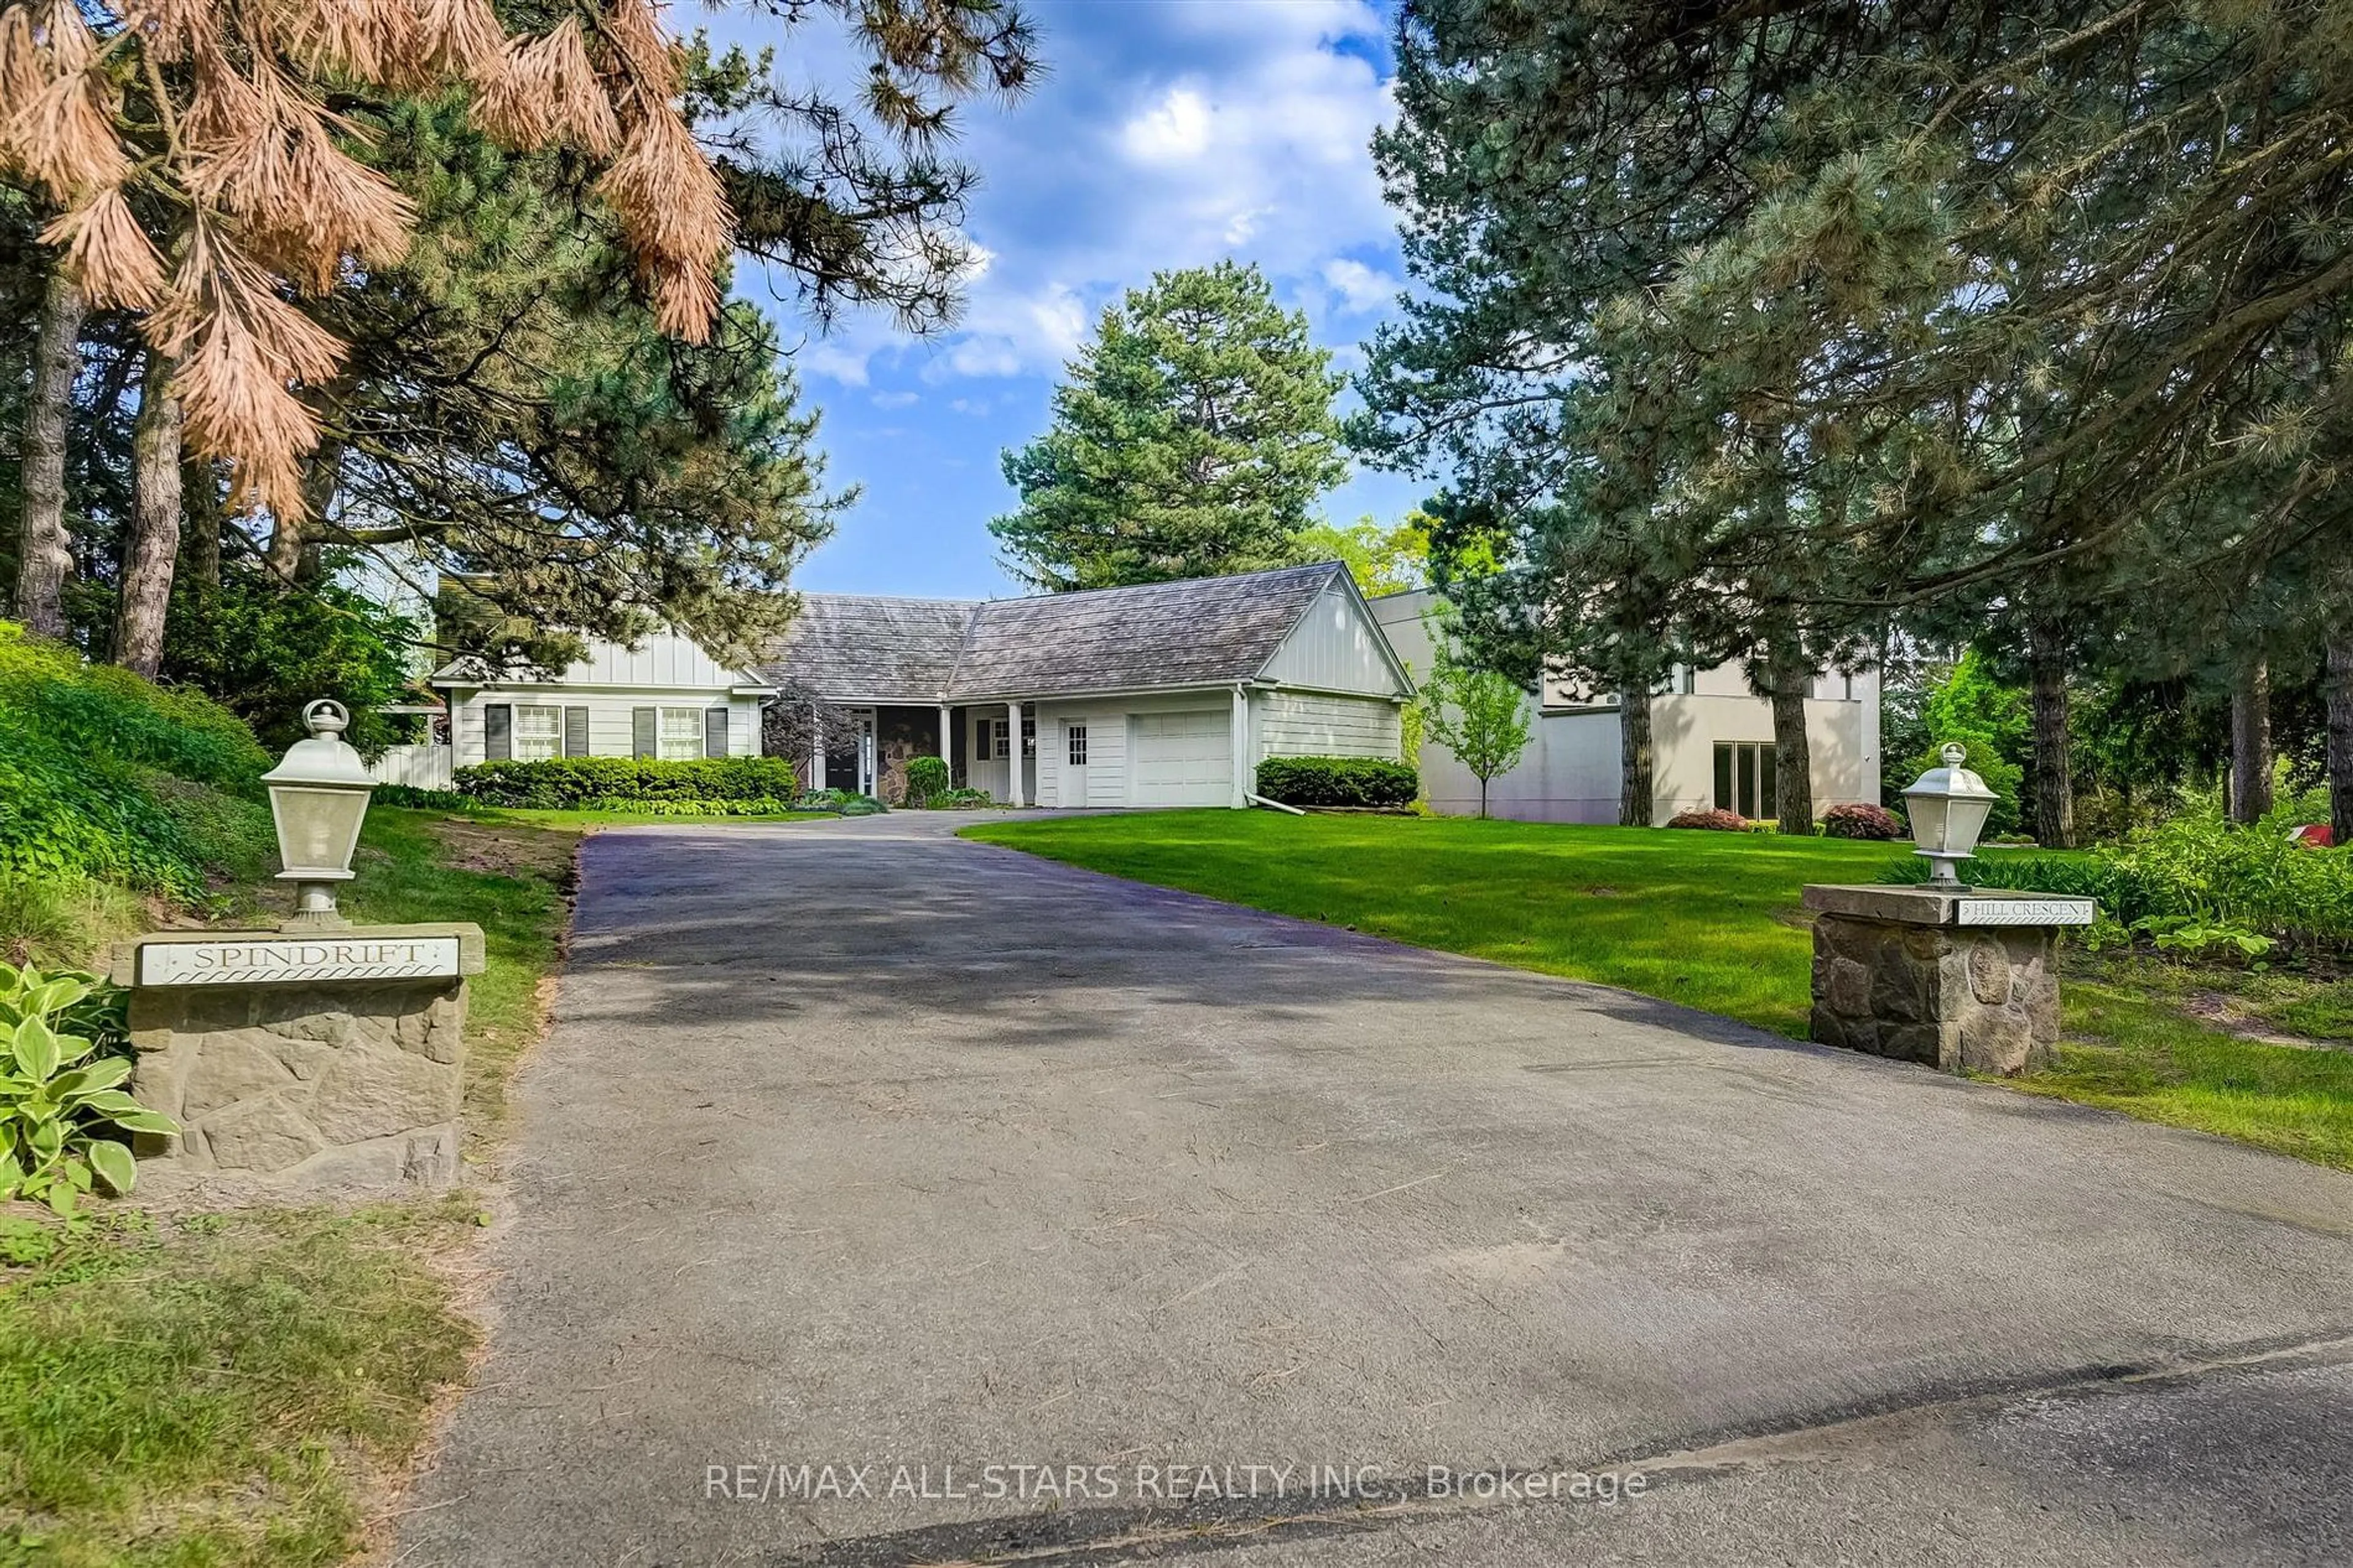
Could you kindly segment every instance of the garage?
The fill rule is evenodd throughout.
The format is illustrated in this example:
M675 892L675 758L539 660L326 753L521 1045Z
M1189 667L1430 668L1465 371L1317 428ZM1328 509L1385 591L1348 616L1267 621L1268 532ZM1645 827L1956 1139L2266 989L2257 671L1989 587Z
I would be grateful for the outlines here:
M1132 765L1134 805L1154 806L1222 806L1229 804L1232 785L1231 716L1229 708L1135 714L1131 717L1134 743Z

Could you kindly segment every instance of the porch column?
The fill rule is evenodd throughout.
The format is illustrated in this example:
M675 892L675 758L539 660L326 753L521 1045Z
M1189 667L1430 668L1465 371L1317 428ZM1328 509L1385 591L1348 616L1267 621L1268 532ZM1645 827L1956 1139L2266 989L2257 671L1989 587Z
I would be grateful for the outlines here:
M811 791L821 791L827 786L826 773L826 761L822 713L818 704L813 701L810 705L812 724L812 749L810 787Z
M1017 808L1025 805L1021 731L1022 710L1018 701L1008 705L1008 728L1009 757L1009 804Z
M1249 702L1246 689L1238 683L1232 689L1230 751L1232 758L1232 774L1229 805L1233 809L1248 809L1247 794L1254 788L1253 768L1249 748Z
M952 769L952 712L950 705L943 703L938 708L939 726L938 755L943 762L949 763Z

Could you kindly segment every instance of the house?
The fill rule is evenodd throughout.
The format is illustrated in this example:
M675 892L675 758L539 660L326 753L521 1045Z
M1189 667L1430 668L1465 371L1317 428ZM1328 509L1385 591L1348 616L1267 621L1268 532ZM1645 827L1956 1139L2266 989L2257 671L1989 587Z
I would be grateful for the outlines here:
M758 672L766 684L849 711L857 743L811 762L814 783L892 796L902 791L905 763L919 754L944 757L954 780L1008 803L1065 806L1244 806L1259 760L1271 755L1334 754L1397 757L1410 682L1345 568L1331 563L1250 574L997 601L949 601L812 594Z
M760 754L762 705L776 690L756 673L723 665L689 637L664 631L649 636L635 647L594 641L586 657L551 679L493 668L478 658L464 655L434 672L427 680L447 701L449 763L459 769L485 762L583 756L645 757L675 760Z
M1707 669L1676 668L1651 701L1654 793L1651 821L1661 825L1680 812L1720 806L1751 818L1770 818L1778 810L1771 705L1753 693L1736 663ZM1611 823L1618 821L1621 775L1621 732L1617 699L1550 676L1528 700L1531 738L1519 763L1489 785L1489 811L1495 816L1527 821ZM1880 699L1877 673L1831 671L1815 677L1805 708L1815 812L1847 802L1879 803ZM1426 619L1437 602L1429 591L1415 591L1371 600L1373 615L1410 670L1428 671L1433 642ZM1477 779L1442 747L1425 743L1419 762L1425 795L1434 809L1449 814L1475 812L1481 796Z

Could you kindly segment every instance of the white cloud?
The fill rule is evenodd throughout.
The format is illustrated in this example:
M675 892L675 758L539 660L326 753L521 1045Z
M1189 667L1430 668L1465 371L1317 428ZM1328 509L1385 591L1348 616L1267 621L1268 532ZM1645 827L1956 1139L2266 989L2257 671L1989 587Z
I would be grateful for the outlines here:
M1348 313L1359 313L1378 310L1389 304L1399 287L1398 280L1355 259L1343 258L1325 262L1322 269L1322 277Z
M807 342L792 359L797 368L807 374L827 378L848 386L863 387L869 383L868 363L871 352L846 341L825 338Z
M1127 121L1121 129L1120 141L1130 157L1144 163L1181 162L1196 158L1210 145L1210 110L1198 91L1187 86L1170 89L1156 104Z
M919 394L908 391L886 391L875 393L870 400L874 406L887 410L903 408L920 401Z

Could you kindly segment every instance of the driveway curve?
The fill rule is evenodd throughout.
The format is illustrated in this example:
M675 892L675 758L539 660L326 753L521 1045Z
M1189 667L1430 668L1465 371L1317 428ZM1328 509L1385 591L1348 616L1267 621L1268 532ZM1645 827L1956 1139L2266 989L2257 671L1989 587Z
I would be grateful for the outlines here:
M491 1353L406 1510L393 1562L425 1564L1081 1563L1523 1564L1556 1562L2333 1563L2353 1555L2353 1178L2202 1137L1794 1042L1630 994L1440 955L1113 879L946 836L954 822L901 814L856 822L608 831L586 843L576 932L550 1037L518 1082L512 1222L496 1240Z

